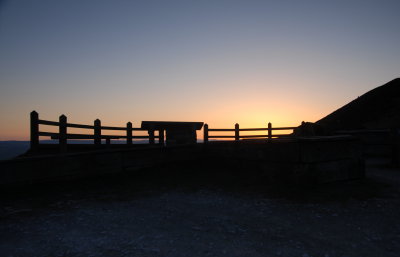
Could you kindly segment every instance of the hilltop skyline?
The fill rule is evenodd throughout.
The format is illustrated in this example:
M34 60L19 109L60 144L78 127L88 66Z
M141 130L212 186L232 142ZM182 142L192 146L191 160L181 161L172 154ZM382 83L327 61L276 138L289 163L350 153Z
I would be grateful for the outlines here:
M21 1L0 1L0 108L0 140L24 140L29 138L29 113L36 109L45 119L56 120L60 114L66 114L72 122L90 124L98 117L104 124L120 126L131 120L136 127L144 120L203 121L215 127L232 127L235 122L244 127L256 127L271 122L277 126L298 125L302 120L314 122L366 92L400 76L400 35L398 31L400 2L396 1L272 1L207 1L197 2L177 1L151 1L144 3L125 1Z

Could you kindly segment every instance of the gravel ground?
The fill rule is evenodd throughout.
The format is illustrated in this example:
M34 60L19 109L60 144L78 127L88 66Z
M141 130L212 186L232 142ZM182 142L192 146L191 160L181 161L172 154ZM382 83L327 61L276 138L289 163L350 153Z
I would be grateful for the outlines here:
M384 160L373 159L367 162L367 179L363 180L335 183L307 189L280 189L256 186L210 186L147 184L140 180L133 182L120 178L88 184L81 182L71 187L71 183L23 192L2 192L0 215L0 256L253 256L298 256L302 257L317 256L400 256L400 203L399 198L400 170L387 167Z

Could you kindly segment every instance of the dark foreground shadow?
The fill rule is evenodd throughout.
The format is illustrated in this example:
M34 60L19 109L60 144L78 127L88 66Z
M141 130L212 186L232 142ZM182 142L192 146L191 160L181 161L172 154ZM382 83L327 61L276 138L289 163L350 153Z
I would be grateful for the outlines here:
M192 192L200 190L215 190L227 193L275 199L282 199L295 202L325 202L346 201L350 199L389 198L398 196L398 192L393 190L391 185L373 177L349 181L343 181L326 184L314 185L293 185L268 183L255 172L241 168L213 165L212 167L188 162L189 163L174 163L149 169L134 171L111 175L106 175L65 182L48 183L10 188L2 188L0 201L3 206L25 202L29 201L32 207L46 206L58 201L79 200L83 199L101 201L117 201L158 194L173 190Z

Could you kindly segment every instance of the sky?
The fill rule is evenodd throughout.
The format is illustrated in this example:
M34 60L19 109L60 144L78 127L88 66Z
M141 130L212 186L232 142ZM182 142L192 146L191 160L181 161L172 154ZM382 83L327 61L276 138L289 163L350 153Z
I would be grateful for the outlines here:
M90 124L99 117L104 125L123 126L130 120L136 128L144 120L177 121L202 121L208 123L210 128L232 128L236 122L242 127L265 127L269 121L275 126L297 126L302 121L316 121L362 94L400 76L400 0L295 1L241 0L131 1L47 0L0 0L0 140L27 140L29 136L29 113L36 109L41 119L57 120L60 114L66 114L69 122Z

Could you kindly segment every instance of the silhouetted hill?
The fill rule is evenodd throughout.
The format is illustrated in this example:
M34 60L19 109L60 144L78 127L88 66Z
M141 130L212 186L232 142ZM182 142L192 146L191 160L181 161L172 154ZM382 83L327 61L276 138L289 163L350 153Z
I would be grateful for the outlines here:
M395 127L400 128L400 78L397 78L368 92L335 111L317 122L315 122L326 127L330 130L351 129L369 129L390 128Z
M30 143L29 141L0 141L0 160L4 160L16 157L24 153L29 149Z

